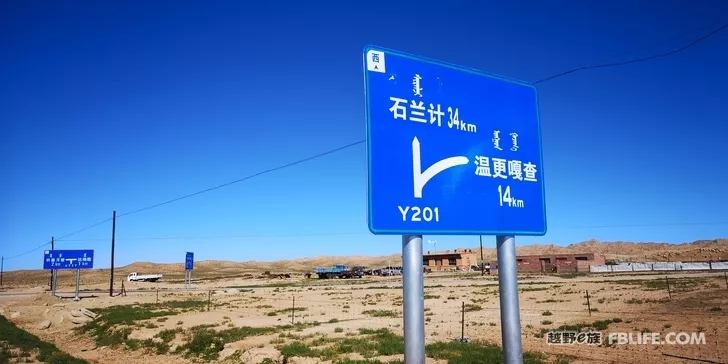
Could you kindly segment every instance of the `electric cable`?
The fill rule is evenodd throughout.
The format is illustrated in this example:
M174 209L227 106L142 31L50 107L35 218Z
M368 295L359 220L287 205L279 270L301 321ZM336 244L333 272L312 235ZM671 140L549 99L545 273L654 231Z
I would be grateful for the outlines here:
M276 167L261 171L245 177L224 183L214 187L209 188L138 209L118 215L117 218L145 211L225 187L245 181L269 173L290 167L313 160L324 157L366 142L366 138L327 151ZM659 58L667 57L684 51L715 35L728 28L728 23L727 23L705 34L681 47L665 52L649 56L636 58L628 60L580 67L561 72L534 82L534 85L581 71L592 69L614 67L643 62ZM56 240L61 240L109 221L111 218L66 235ZM696 225L715 224L717 223L676 223L668 225L630 225L633 226L661 226ZM50 241L29 251L5 259L12 259L20 257L35 251L52 243ZM592 228L608 227L606 226L593 226ZM725 224L722 222L718 222L717 224Z

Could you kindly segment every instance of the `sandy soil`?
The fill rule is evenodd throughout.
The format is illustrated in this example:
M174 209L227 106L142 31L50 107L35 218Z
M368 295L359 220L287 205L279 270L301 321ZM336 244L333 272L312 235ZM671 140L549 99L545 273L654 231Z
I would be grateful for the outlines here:
M520 282L520 303L524 350L564 355L574 363L645 363L656 361L667 363L684 362L663 354L724 362L728 355L728 290L722 274L710 273L670 275L671 292L659 287L665 275L587 275L568 279L551 276L523 277ZM33 290L15 288L0 295L0 312L18 325L48 341L54 342L61 350L96 363L127 363L131 360L148 363L185 363L191 361L178 355L150 355L143 352L96 346L90 338L76 334L73 312L82 308L91 310L112 305L161 302L188 299L210 300L211 311L182 313L162 322L154 322L153 328L138 327L132 334L132 338L142 339L151 338L161 330L210 324L220 329L236 326L268 327L293 321L322 323L295 334L341 336L357 332L361 328L388 328L396 333L402 334L401 303L402 295L400 278L377 278L373 279L324 281L296 279L284 280L246 279L240 278L196 284L188 291L182 285L166 282L125 284L127 296L111 297L106 294L86 295L80 302L52 297L40 287ZM466 304L464 336L471 340L483 340L501 344L497 278L470 274L428 275L425 282L426 342L447 341L460 337L462 328L462 304ZM619 318L603 332L604 340L609 332L705 332L706 345L630 345L594 346L582 344L564 345L549 345L540 330L571 324ZM273 349L277 334L253 337L226 345L222 357L233 354L266 355L254 351ZM272 316L271 311L294 308L294 317L284 313ZM374 317L372 312L393 311L395 317ZM108 283L84 286L84 289L108 289ZM38 326L44 321L52 322L49 328ZM72 288L58 290L71 296ZM586 291L592 312L587 309Z

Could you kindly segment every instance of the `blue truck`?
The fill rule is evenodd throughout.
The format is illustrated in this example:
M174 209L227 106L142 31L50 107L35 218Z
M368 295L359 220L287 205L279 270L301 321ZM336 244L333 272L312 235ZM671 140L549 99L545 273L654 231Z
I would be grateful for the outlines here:
M318 275L318 279L348 278L361 278L364 274L363 270L355 269L350 269L345 265L337 265L333 267L319 268L314 268L313 273Z

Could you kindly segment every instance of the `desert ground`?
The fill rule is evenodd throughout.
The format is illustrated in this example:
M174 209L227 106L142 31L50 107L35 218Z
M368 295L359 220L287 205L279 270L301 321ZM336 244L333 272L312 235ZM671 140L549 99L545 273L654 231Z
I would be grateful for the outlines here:
M113 297L109 296L109 271L83 271L81 301L72 300L75 280L72 273L60 274L56 298L48 293L49 272L40 271L11 272L5 275L0 300L0 363L187 363L204 362L268 364L279 363L401 363L403 359L402 294L401 277L371 277L327 280L307 279L302 274L312 262L302 262L288 280L260 277L264 270L292 272L290 263L253 263L199 262L191 286L184 287L181 267L138 263L117 270ZM521 322L525 363L728 363L728 275L724 272L621 273L617 274L523 274L519 276ZM425 276L425 315L428 364L502 363L498 284L497 276L483 275L479 272L430 273ZM658 344L609 344L607 334L629 332L633 335L651 333L685 332L705 335L705 342L682 345ZM603 338L601 344L549 344L547 340L550 331L599 331ZM126 272L165 273L160 282L123 282ZM362 262L362 258L318 258L313 264L326 266L340 262ZM368 265L391 262L392 256L366 260ZM690 249L710 249L715 254L716 247L694 246Z
M402 302L401 279L378 277L346 280L232 278L224 280L195 283L187 289L180 283L125 283L126 295L111 297L107 293L83 293L80 301L72 301L73 288L61 287L54 298L46 292L30 292L26 289L8 289L0 297L0 312L17 326L56 346L59 350L91 363L125 363L130 361L149 363L183 363L215 361L234 363L281 363L320 363L400 362L402 358ZM723 363L728 356L728 288L723 274L713 272L670 274L665 274L523 276L519 285L524 352L529 363L644 363L657 360L667 363L688 362L672 356ZM425 281L426 333L429 363L501 363L498 349L482 343L501 344L497 278L477 273L429 274ZM546 332L564 325L604 332L705 332L706 343L691 345L548 345ZM86 289L109 289L106 284L91 284ZM453 341L461 337L463 328L468 344Z

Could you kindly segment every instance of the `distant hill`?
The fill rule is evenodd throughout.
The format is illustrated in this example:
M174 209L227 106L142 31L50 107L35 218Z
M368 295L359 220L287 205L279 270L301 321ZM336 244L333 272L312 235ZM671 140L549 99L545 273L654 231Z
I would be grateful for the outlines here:
M715 260L728 259L728 239L703 240L695 241L690 243L674 244L650 242L625 242L621 241L611 242L601 242L593 239L591 240L562 247L553 245L533 245L517 248L517 254L524 255L551 253L592 253L604 255L608 259L624 259L636 261L649 260L663 261L670 260ZM495 256L495 248L492 255Z
M674 244L650 242L603 242L591 240L566 246L548 245L539 244L517 247L517 255L564 254L593 253L603 255L608 259L620 259L636 261L653 260L659 261L676 260L682 261L701 260L728 260L728 239L694 241L690 243ZM401 256L397 254L388 256L324 256L267 262L250 261L244 262L220 261L200 261L195 263L194 278L214 278L250 275L260 275L263 271L299 273L307 272L315 267L339 265L381 267L389 265L401 265ZM184 263L162 264L150 262L136 262L116 269L116 276L119 280L134 271L144 274L164 274L165 280L182 279L184 272ZM38 270L5 272L4 279L8 284L29 286L46 284L50 277L47 271ZM84 284L89 283L96 284L108 282L108 269L98 269L83 272ZM73 283L74 272L64 271L59 273L59 282ZM486 260L494 260L496 256L496 248L483 248L483 255ZM479 247L472 248L479 253Z

